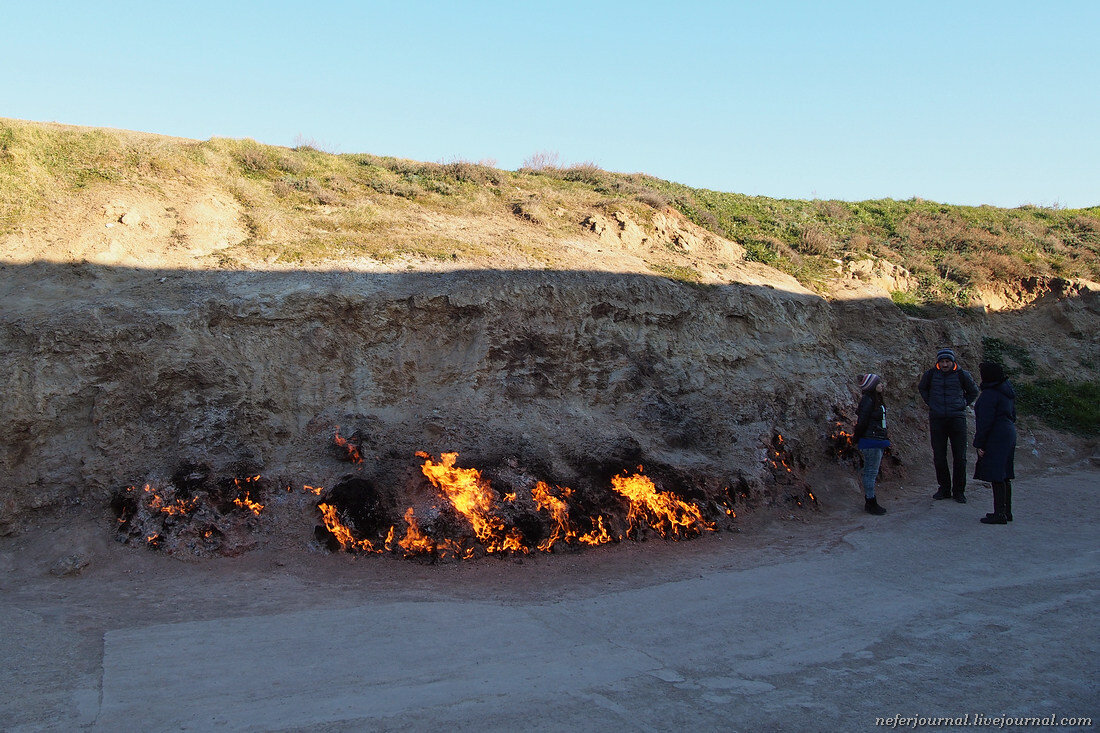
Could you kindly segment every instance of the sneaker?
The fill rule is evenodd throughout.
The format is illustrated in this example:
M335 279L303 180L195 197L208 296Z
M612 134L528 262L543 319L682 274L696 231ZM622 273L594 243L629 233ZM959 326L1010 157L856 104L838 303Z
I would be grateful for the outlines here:
M968 503L967 502L965 495L960 493L954 496L955 501L962 504Z
M953 497L949 491L946 492L941 489L936 492L932 497L935 500L940 500L949 499Z

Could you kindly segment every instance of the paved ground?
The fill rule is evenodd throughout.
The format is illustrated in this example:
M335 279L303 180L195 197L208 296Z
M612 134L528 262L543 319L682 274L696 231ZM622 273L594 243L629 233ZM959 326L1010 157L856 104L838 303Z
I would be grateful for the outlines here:
M1099 474L1096 469L1019 484L1014 524L997 528L976 522L988 510L989 490L973 486L968 506L916 498L895 502L889 515L877 519L843 508L809 525L793 522L766 529L752 542L735 534L675 545L652 543L516 564L498 561L431 567L382 558L350 559L314 556L303 565L268 558L227 562L214 568L124 550L132 566L88 571L78 578L42 578L7 587L0 605L7 672L0 683L0 720L5 730L655 730L832 730L873 728L878 716L1084 716L1100 722L1097 608L1100 591ZM9 556L8 579L19 575Z

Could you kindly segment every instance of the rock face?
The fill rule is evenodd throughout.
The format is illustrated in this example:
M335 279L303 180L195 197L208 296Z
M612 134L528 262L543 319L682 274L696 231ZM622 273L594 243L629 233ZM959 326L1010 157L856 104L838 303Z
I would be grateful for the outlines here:
M698 486L768 488L769 447L780 433L801 472L828 460L826 435L841 413L853 409L855 375L873 369L895 385L895 417L901 458L923 446L923 415L911 387L937 346L952 345L975 371L983 333L1011 333L1013 316L941 323L908 318L885 298L831 303L805 291L745 283L702 287L651 276L602 273L456 271L439 273L237 272L162 271L38 264L8 278L0 327L0 354L5 362L0 427L3 522L9 525L28 509L80 501L102 504L120 486L158 480L186 461L219 469L242 464L283 481L329 485L351 469L330 454L333 431L360 436L364 461L359 473L395 495L405 490L418 465L413 452L458 451L468 466L517 463L549 482L574 485L643 463L698 478ZM1088 291L1071 305L1056 302L1071 331L1099 319L1096 292ZM1059 357L1096 347L1093 340L1070 336L1049 318Z

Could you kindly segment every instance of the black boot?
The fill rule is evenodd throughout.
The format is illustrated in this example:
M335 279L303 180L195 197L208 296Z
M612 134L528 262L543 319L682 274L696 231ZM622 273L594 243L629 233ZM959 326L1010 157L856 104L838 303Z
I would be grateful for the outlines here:
M980 522L988 524L1007 524L1007 520L1004 513L1005 491L1005 486L1003 482L993 482L992 487L994 499L994 511L981 518Z
M1005 487L1004 512L1006 520L1009 522L1013 522L1012 507L1012 484L1010 479L1006 479L1004 483Z
M865 510L872 515L884 515L887 511L879 505L876 498L866 499L865 506Z
M953 497L950 491L941 488L931 497L935 500L940 500L949 499Z

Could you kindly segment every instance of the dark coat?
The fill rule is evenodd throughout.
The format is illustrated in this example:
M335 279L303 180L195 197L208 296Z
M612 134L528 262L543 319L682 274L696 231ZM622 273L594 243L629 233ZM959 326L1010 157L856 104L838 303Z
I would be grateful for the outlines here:
M881 395L873 391L863 392L861 400L857 409L857 421L854 431L854 437L857 441L864 437L877 440L888 440L885 409Z
M951 371L942 371L937 366L925 372L919 381L918 388L924 402L928 405L930 417L964 417L966 407L974 402L978 396L979 390L972 377L967 371L960 369L956 364Z
M975 434L973 446L986 452L976 463L974 479L999 482L1014 478L1014 452L1017 440L1015 398L1015 392L1010 382L1006 380L994 383L982 383L980 395L975 404Z

